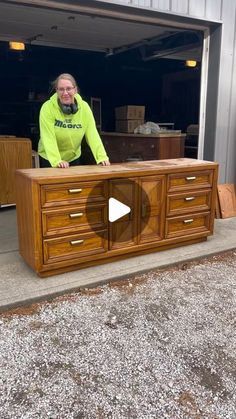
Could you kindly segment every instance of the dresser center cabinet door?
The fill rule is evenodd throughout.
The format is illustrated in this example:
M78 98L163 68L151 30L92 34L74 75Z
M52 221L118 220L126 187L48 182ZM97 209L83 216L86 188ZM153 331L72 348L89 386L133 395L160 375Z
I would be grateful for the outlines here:
M138 225L137 221L138 213L138 194L137 179L133 178L127 178L125 179L118 179L110 180L109 185L109 197L114 198L124 204L131 208L131 212L113 222L109 222L109 250L132 246L137 244L137 239Z
M166 177L163 175L159 175L157 176L151 176L141 177L139 181L140 188L139 189L141 195L140 199L139 212L139 227L138 225L139 233L139 243L151 242L163 239L164 233L165 203L165 193Z
M138 178L120 179L111 180L109 183L109 196L114 198L131 208L130 213L114 222L109 224L109 249L113 249L136 245L161 240L164 234L165 201L164 197L165 191L165 175L159 175L157 176L146 176Z

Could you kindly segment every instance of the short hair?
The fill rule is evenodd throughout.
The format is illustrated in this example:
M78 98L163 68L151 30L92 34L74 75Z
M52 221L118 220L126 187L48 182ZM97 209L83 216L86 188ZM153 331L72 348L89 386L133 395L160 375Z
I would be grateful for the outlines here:
M52 83L52 87L55 91L57 88L57 87L59 80L63 79L71 81L71 82L75 88L76 87L78 91L78 88L77 83L75 79L71 74L67 73L63 73L59 75Z

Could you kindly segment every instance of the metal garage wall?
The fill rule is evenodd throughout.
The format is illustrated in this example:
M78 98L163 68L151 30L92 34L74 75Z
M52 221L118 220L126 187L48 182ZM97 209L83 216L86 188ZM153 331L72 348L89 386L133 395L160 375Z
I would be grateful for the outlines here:
M216 123L216 125L215 159L219 161L221 166L220 175L220 181L236 183L236 77L234 67L236 57L235 40L235 23L236 1L224 0L222 10L222 19L223 23L222 30L222 44L220 60L219 86L218 97L218 105Z
M235 40L236 24L236 0L130 0L110 1L101 2L104 3L110 3L129 6L171 14L173 19L174 14L175 15L203 20L222 23L222 28L219 27L217 36L212 37L212 41L210 44L210 61L209 82L207 94L207 103L206 114L208 118L212 118L206 124L204 157L218 161L220 165L220 174L219 181L222 183L228 182L236 183L236 71L233 71L236 60L236 44ZM211 77L215 78L215 81L210 82Z
M221 20L222 11L222 7L223 3L233 3L233 0L168 0L121 0L117 1L107 0L108 1L100 0L96 0L105 3L111 3L115 4L132 6L145 8L151 10L170 13L176 13L185 16L201 18L201 19L217 21Z

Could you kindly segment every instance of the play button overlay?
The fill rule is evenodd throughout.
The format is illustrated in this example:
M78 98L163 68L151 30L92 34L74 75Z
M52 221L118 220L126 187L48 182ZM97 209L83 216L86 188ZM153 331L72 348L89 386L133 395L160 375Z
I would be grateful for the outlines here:
M108 212L108 218L110 222L114 222L121 218L127 214L131 212L131 208L128 205L124 204L116 199L111 197L110 199L109 197Z
M160 213L161 201L163 195L155 178L151 177L143 177L142 179L136 178L114 178L99 182L91 189L86 201L86 217L84 229L90 228L90 231L108 241L108 245L110 250L123 247L131 247L134 245L145 243L150 241L149 237L153 238L153 234L158 238L160 221L159 218Z

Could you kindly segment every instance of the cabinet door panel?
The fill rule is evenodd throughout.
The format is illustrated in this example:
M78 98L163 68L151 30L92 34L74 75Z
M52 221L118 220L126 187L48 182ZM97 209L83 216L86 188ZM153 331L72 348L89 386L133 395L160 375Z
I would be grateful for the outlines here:
M114 222L109 222L109 248L114 249L124 247L131 246L137 243L137 185L134 179L118 179L110 181L109 196L116 199L131 208L131 212Z
M164 220L165 202L164 198L165 188L165 176L148 176L140 179L141 203L140 214L139 235L140 233L139 242L142 243L157 240L162 240L164 233Z

